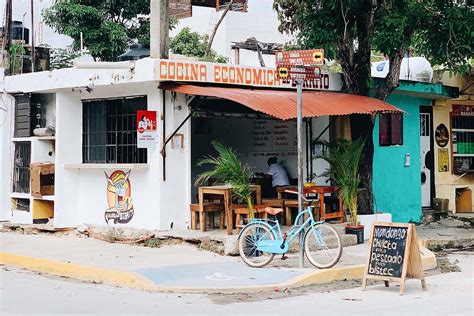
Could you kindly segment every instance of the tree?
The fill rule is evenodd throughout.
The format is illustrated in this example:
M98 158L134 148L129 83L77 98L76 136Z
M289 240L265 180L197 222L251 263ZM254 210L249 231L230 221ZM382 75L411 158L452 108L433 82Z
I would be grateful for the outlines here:
M175 54L179 54L193 57L197 57L201 60L208 61L224 63L228 63L228 58L222 55L218 55L215 51L211 50L209 54L206 57L206 52L208 45L208 35L202 35L196 32L192 32L189 27L184 27L170 42L170 50Z
M57 0L52 6L43 12L45 23L59 33L72 37L74 41L73 46L76 51L80 45L80 37L82 32L84 45L94 58L103 61L114 61L119 55L123 53L132 42L138 42L142 44L149 44L149 18L150 8L149 0ZM170 30L177 24L177 19L170 19Z
M277 12L280 22L279 30L296 36L296 45L302 48L324 48L328 57L336 60L341 65L346 92L361 95L369 95L371 83L370 69L371 51L376 50L389 58L389 71L387 77L379 82L376 88L375 97L384 100L399 84L400 67L404 54L411 49L423 54L434 63L444 65L448 70L459 71L466 69L468 60L472 55L473 40L472 29L474 22L473 13L466 1L430 0L423 1L414 0L274 0L274 8ZM351 115L351 130L353 139L366 138L364 157L360 165L360 170L364 195L358 197L362 208L372 211L372 171L373 149L372 133L375 117Z
M65 49L57 48L51 49L50 62L50 67L52 70L57 69L68 68L73 67L74 63L74 60L80 56L82 54L78 51L76 51L69 47Z

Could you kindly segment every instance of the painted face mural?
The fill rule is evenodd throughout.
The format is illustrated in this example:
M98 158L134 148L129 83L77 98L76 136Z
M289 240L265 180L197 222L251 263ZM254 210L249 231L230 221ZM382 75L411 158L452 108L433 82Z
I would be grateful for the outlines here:
M114 224L120 223L124 224L130 222L134 214L134 212L131 195L131 186L129 177L131 170L126 173L120 170L115 170L109 177L105 171L104 171L107 181L107 194L108 208L105 212L105 220L108 225L110 220L113 220Z

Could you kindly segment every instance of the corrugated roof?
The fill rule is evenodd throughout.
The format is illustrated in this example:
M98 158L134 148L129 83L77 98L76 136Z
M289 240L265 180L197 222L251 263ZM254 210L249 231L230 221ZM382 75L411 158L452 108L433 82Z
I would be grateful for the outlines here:
M244 105L252 109L275 117L284 120L296 118L297 114L296 104L297 95L296 91L281 90L275 89L250 89L194 85L190 84L183 84L172 82L161 82L159 88L166 90L192 95L218 97L234 101ZM303 93L303 117L316 117L334 115L365 114L370 114L380 112L404 112L396 107L380 100L368 97L348 94L330 92L314 91L305 90Z

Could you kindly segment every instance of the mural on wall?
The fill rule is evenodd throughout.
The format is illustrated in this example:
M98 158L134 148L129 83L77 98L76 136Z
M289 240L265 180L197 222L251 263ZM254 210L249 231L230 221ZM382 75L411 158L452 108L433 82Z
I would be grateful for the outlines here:
M109 206L106 210L104 216L106 222L108 225L110 220L113 220L114 224L120 223L123 224L128 223L133 218L134 212L131 195L131 186L129 177L131 172L131 169L126 173L120 170L115 170L109 177L104 170L107 182L107 201Z

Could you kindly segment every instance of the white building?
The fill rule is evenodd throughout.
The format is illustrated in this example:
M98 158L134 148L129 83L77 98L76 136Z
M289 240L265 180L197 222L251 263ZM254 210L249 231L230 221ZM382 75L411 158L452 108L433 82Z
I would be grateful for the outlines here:
M235 63L235 56L234 52L231 48L232 42L242 42L252 37L256 38L259 42L279 43L283 44L289 41L290 37L279 32L278 27L279 24L276 12L272 8L273 0L248 0L248 11L245 13L241 12L229 11L220 25L213 42L212 49L219 54L230 58L231 63ZM189 27L193 31L202 34L210 34L223 12L224 11L216 12L215 9L198 7L193 6L193 17L181 19L176 29L171 32L169 36L174 36L185 27ZM260 66L258 58L257 52L240 50L240 64L251 66ZM265 67L275 67L275 59L273 55L264 55Z
M30 223L34 220L53 218L56 227L74 226L83 223L95 225L125 225L136 228L161 229L189 227L189 205L195 198L194 180L200 170L195 165L204 155L213 154L210 146L211 140L218 140L237 149L243 162L248 163L257 171L265 171L268 156L278 156L292 178L296 177L295 121L279 121L255 110L254 101L260 98L273 112L285 103L291 103L290 111L295 112L295 98L279 97L281 88L292 86L276 78L274 69L146 58L133 63L91 63L74 68L4 77L1 81L0 138L1 218L15 222ZM55 164L54 195L33 196L30 190L29 163L48 162ZM158 144L153 148L137 149L136 110L157 111ZM325 128L330 120L326 114L336 110L315 104L325 110L322 117L313 118L309 126L314 138L322 132L322 138L328 138L329 132ZM341 87L340 74L324 74L311 86L317 89L338 91ZM48 137L33 136L33 129L38 126L55 126L55 135ZM268 96L248 97L239 104L240 93L229 94L236 83L250 94L262 93ZM170 92L160 89L159 84L166 82L189 82L181 94L174 85L166 87ZM161 149L165 141L183 121L177 136L166 147L166 156L162 156ZM331 94L305 96L309 107L314 100L330 100ZM320 163L313 165L312 173L321 173L325 166ZM185 120L193 109L197 111L191 119ZM254 89L260 86L271 87L271 91L259 89ZM260 144L263 130L266 144ZM324 184L324 179L318 179L318 183ZM285 133L273 133L278 129Z

